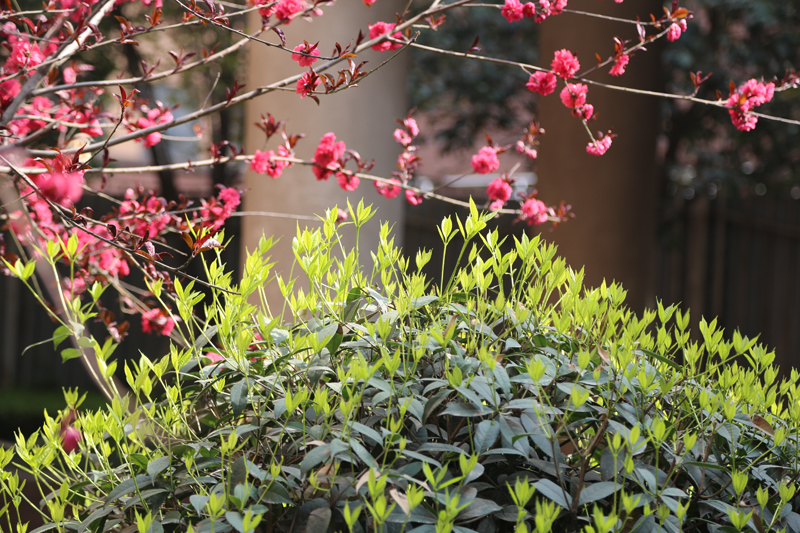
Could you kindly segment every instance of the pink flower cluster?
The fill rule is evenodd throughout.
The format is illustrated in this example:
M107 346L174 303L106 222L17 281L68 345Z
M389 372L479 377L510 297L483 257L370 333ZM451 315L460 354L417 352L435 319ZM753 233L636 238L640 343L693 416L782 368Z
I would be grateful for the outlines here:
M82 186L84 182L84 170L71 171L71 159L64 154L60 154L47 165L40 161L31 161L31 166L43 168L47 167L51 172L39 174L32 177L34 183L44 197L56 203L69 206L74 204L82 197L83 191Z
M143 129L171 122L173 120L173 116L170 111L163 106L160 102L156 102L157 107L150 109L146 106L142 106L141 110L145 115L139 118L135 124L137 129ZM136 140L144 143L145 148L151 148L160 142L162 137L160 132L153 132L142 138Z
M586 102L586 96L588 92L588 87L580 83L577 84L567 83L565 87L561 92L560 97L563 104L572 110L572 115L588 121L593 115L594 107Z
M759 82L755 79L751 79L738 87L731 94L726 102L732 122L737 129L741 131L752 131L755 127L759 118L750 113L752 109L764 103L768 102L773 98L775 89L775 84L771 82L765 84L763 81Z
M141 326L144 333L156 334L165 336L169 336L175 326L175 322L173 318L161 308L154 308L141 314Z
M396 178L391 178L385 181L373 181L374 185L377 192L388 199L392 199L398 196L402 190L402 184L400 180Z
M557 85L557 76L551 72L537 71L531 75L526 87L531 91L546 96L554 92Z
M534 18L535 22L540 23L544 21L548 16L561 14L567 4L567 0L540 0L523 4L518 0L505 0L505 3L501 9L501 13L510 23L518 21L524 18Z
M522 213L520 217L523 221L526 221L528 225L539 225L545 223L548 218L546 205L541 201L533 197L528 197L523 203L521 207Z
M77 417L74 409L70 409L68 413L62 418L60 432L62 448L68 454L78 450L80 441L82 437L80 431L73 425Z
M666 37L668 41L673 42L679 39L683 32L685 32L687 28L687 23L685 19L681 19L679 22L670 24L667 31Z
M628 63L629 63L630 57L628 54L620 54L615 60L614 64L610 70L610 75L615 76L619 76L623 74Z
M588 143L586 150L590 155L600 156L606 153L606 151L610 148L614 135L609 132L605 134L600 133L599 138Z
M315 163L313 170L317 180L328 180L331 174L337 172L342 166L339 160L346 151L346 144L342 141L336 141L336 136L332 131L323 136L315 152L312 162Z
M216 198L213 198L209 201L201 200L203 207L200 212L205 222L205 226L211 226L212 231L217 231L223 226L225 221L230 217L239 205L241 201L238 189L227 187L222 187Z
M307 42L303 44L299 45L294 48L294 52L291 56L292 60L296 61L301 67L309 67L317 61L317 57L321 55L317 44L311 45Z
M487 174L496 171L500 165L497 155L497 149L489 146L485 146L480 149L478 153L472 156L471 163L474 171L479 174Z
M265 21L274 14L278 20L287 25L302 12L310 8L305 0L279 0L276 5L273 0L257 0L255 5L265 6L269 4L274 4L267 7L260 7L259 13ZM309 12L310 15L320 15L322 10L312 9Z
M152 239L161 234L173 220L171 216L165 213L168 205L164 199L153 195L145 196L140 203L134 190L129 188L125 194L125 198L119 208L119 221L123 226L127 226L129 231L147 239Z
M576 56L574 56L569 50L564 49L554 52L554 58L551 64L551 68L555 74L565 80L573 77L580 68L580 64Z
M275 152L271 150L264 152L256 150L250 165L250 169L260 174L266 174L272 178L276 178L280 177L284 169L289 167L292 163L285 161L275 160ZM291 157L291 152L284 145L280 145L277 149L277 155L280 157Z
M304 98L310 94L313 93L316 88L322 81L319 75L312 70L303 74L300 79L298 79L296 86L296 93L301 95L301 98Z
M396 25L395 23L386 23L381 21L369 25L369 36L371 40L385 35L389 35L394 29ZM393 43L388 41L384 41L372 46L372 49L379 52L384 52L390 50L395 50L401 48L403 44L397 43ZM403 36L400 32L391 33L391 39L402 40Z
M510 181L504 177L494 179L487 187L487 195L491 203L489 207L493 212L503 208L506 202L510 199L513 192Z
M397 164L398 172L392 173L397 177L390 179L391 183L407 184L412 178L414 173L421 163L419 158L416 154L417 146L412 145L413 140L419 135L420 129L415 119L409 114L406 118L398 121L402 127L395 130L393 136L395 140L403 147L403 152L399 155ZM392 198L398 195L401 189L390 185L379 185L377 181L375 185L377 191L388 198ZM412 206L420 205L425 197L421 194L411 189L405 189L405 198Z

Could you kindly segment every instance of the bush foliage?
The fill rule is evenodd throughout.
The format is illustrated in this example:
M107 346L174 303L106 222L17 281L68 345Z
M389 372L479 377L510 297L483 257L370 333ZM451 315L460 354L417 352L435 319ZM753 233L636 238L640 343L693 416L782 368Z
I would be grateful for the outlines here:
M701 321L697 338L689 332L689 313L661 305L639 318L624 307L625 291L617 284L585 289L581 272L568 268L553 246L536 237L503 243L474 206L467 220L444 220L439 228L445 247L461 247L460 267L435 282L418 273L431 256L422 250L409 260L394 246L388 225L381 228L381 247L366 258L342 247L335 209L318 230L299 231L293 243L297 264L308 280L273 276L266 256L273 242L266 238L246 261L242 282L236 285L219 261L207 264L209 280L222 289L205 298L190 285L174 280L185 343L161 358L149 353L124 370L136 398L116 400L106 409L76 412L81 439L77 450L67 453L61 436L63 425L79 407L78 393L67 393L69 407L32 436L17 438L15 450L0 451L0 507L11 518L23 497L12 463L34 474L46 525L35 530L159 533L177 531L251 532L402 531L448 533L523 531L649 532L662 531L800 531L796 494L799 405L795 399L798 375L779 381L771 352L735 332L729 342L712 322ZM274 277L285 297L284 310L267 307L262 285ZM351 209L356 233L374 215L369 207Z

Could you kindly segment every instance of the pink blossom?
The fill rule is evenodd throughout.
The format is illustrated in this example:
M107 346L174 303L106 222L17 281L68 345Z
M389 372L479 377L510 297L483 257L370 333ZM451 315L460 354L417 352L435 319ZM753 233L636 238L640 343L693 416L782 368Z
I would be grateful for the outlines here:
M578 116L584 120L590 120L593 115L593 105L588 103L583 106L577 110L578 112Z
M240 194L238 190L234 188L223 187L218 194L217 198L213 198L209 201L201 200L203 207L200 211L201 216L204 220L206 226L211 226L213 231L218 231L241 203Z
M13 44L19 40L19 31L14 23L10 21L0 25L0 35L6 38L6 43Z
M522 214L521 218L527 221L527 225L539 225L547 221L547 209L545 204L540 200L533 198L529 198L521 205Z
M365 5L368 6L370 6L374 4L376 0L363 0Z
M143 143L145 148L150 148L156 145L160 142L162 137L160 132L153 132L143 137ZM144 127L150 127L149 125Z
M374 39L383 35L387 35L395 28L396 24L394 23L379 22L369 25L369 33L370 39ZM379 52L384 52L390 50L395 50L401 48L403 44L385 41L372 46L372 49ZM403 35L399 32L396 32L390 36L394 39L401 40Z
M668 41L673 42L679 39L682 33L681 27L677 23L672 23L668 29L666 36Z
M302 11L307 8L306 4L304 0L280 0L275 7L275 14L278 19L282 21L286 21L287 26L295 16Z
M404 120L404 124L408 129L409 132L412 137L416 137L420 132L417 122L414 118L409 117Z
M77 296L86 291L86 281L83 277L79 277L76 275L74 279L66 277L62 280L62 284L63 288L62 292L66 301L72 301Z
M252 170L260 174L265 174L268 166L270 165L271 159L274 155L274 151L263 152L259 150L256 150L253 156L250 167Z
M546 96L554 92L557 84L557 77L552 72L547 72L537 71L531 75L526 87L531 91Z
M296 93L301 95L301 99L312 93L321 82L320 78L314 71L304 73L302 77L297 82L296 89Z
M421 204L423 200L423 196L413 190L407 189L405 192L405 196L408 203L412 205L416 206Z
M556 15L561 14L566 7L569 0L554 0L551 5L550 9L552 15ZM618 4L621 0L616 0Z
M769 83L759 82L755 79L751 79L738 87L730 96L726 102L732 122L737 129L741 131L750 131L755 128L758 118L749 112L754 108L768 102L773 98L775 87L774 83Z
M18 40L13 44L12 49L5 66L13 72L22 69L31 69L36 67L45 60L45 56L42 52L37 44L32 44L26 41Z
M532 160L536 159L538 155L537 150L531 147L528 147L522 140L518 140L516 144L516 150L518 154L523 154L527 157Z
M395 130L393 135L396 142L404 146L408 146L412 142L412 138L407 132L399 128Z
M113 248L101 251L97 258L96 264L100 270L113 277L122 277L126 276L131 272L127 261L119 249ZM106 238L112 237L107 234ZM105 246L105 243L101 243ZM90 263L94 262L90 260Z
M360 179L356 176L349 172L337 172L336 175L338 183L342 189L348 191L352 191L356 190L360 183Z
M62 436L62 448L67 454L77 450L81 439L81 432L72 425L67 425L62 431L61 438Z
M78 124L86 124L89 126L81 129L80 131L89 135L92 137L97 137L103 135L103 131L100 127L99 119L93 118L88 118L87 113L81 112L74 113L74 122Z
M170 122L174 119L171 112L158 103L158 107L151 109L144 107L141 109L146 112L146 116L139 118L135 126L140 129L144 129ZM146 148L151 148L161 141L161 132L151 132L142 139L140 138L136 141L142 141Z
M501 200L496 200L492 202L491 202L489 206L489 210L494 211L496 211L495 212L500 210L505 206L505 202Z
M561 91L560 96L562 102L565 106L574 110L583 106L586 102L586 96L588 92L588 87L585 85L580 83L576 84L567 83L565 88Z
M140 236L150 239L154 238L164 230L171 221L171 217L163 212L166 210L166 202L154 196L149 197L140 203L136 200L134 191L130 189L126 192L125 200L120 206L119 211L121 218L125 225L130 227L132 232Z
M70 67L66 67L63 71L62 75L65 83L70 84L77 82L77 73L74 68Z
M510 184L505 180L501 178L495 178L487 187L487 195L490 200L496 201L500 201L503 203L507 202L511 197L513 190Z
M258 11L263 19L267 19L272 16L275 12L275 6L274 4L268 7L261 7ZM264 6L268 4L272 4L273 0L258 0L256 4L260 6Z
M535 16L536 12L536 8L535 4L531 2L528 2L523 5L523 9L522 11L525 18L531 18Z
M500 165L495 149L486 145L480 149L478 153L472 156L471 163L475 172L479 174L488 174L498 169Z
M329 167L334 167L334 170L340 167L338 160L346 151L346 144L342 141L336 142L336 138L334 133L330 132L323 136L316 150L312 160L315 164L313 171L318 180L327 180L332 171Z
M226 359L223 356L214 352L206 352L204 355L205 358L209 359L209 364L220 363L218 362L222 362Z
M0 83L0 108L4 108L8 106L14 98L21 91L21 86L18 80L14 79L10 79Z
M64 205L71 205L78 201L82 196L83 191L82 186L84 179L84 171L71 172L68 170L71 166L71 160L66 155L60 154L50 163L53 172L44 173L31 177L42 195L56 203Z
M560 77L564 79L571 79L580 68L580 64L577 58L570 51L563 49L555 52L554 59L551 64L552 70Z
M321 55L317 45L308 45L307 43L299 45L294 48L294 52L290 58L298 63L300 67L309 67L317 61L317 57ZM310 55L303 55L296 52L301 52Z
M281 176L282 172L286 165L286 163L282 161L278 161L274 160L275 152L271 150L264 152L257 150L256 151L251 162L251 169L260 174L266 174L273 178L277 178Z
M387 181L377 181L373 182L377 192L388 199L392 199L398 196L402 190L401 183L397 178L392 178Z
M174 328L175 324L174 320L161 308L155 308L142 313L141 324L143 332L168 336Z
M519 0L505 0L505 3L501 10L501 14L511 23L521 20L524 16L523 11L523 6Z
M541 23L549 17L551 13L550 9L551 5L549 0L538 0L539 6L540 8L538 13L534 12L533 16L536 23ZM535 10L535 3L533 7Z
M630 56L626 54L623 54L617 57L615 62L610 71L611 76L619 76L623 74L628 63L630 58Z
M587 153L592 155L599 156L603 155L610 147L612 143L612 135L606 135L600 139L591 142L587 145L586 149Z

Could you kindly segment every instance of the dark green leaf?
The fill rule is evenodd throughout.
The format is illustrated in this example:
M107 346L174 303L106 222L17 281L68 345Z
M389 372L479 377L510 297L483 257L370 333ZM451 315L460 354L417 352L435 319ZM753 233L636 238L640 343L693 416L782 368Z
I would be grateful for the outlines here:
M195 509L198 514L201 514L209 500L209 497L197 494L193 494L189 499L191 504Z
M474 449L480 453L489 450L496 441L500 433L500 425L497 421L491 420L484 420L477 425L473 439Z
M562 490L560 486L551 481L546 479L542 479L534 484L537 493L546 497L565 509L570 509L571 507L572 499L569 493Z
M473 520L502 510L502 508L493 501L479 498L476 498L470 503L468 507L460 512L456 520L463 520L461 521Z
M168 456L164 456L152 460L147 467L147 472L153 480L164 470L169 466L170 462L170 458Z
M478 407L473 404L450 402L442 413L455 416L464 417L487 416L493 413L491 409L485 406Z
M306 528L306 533L326 533L332 516L331 509L326 507L316 509L310 513Z
M432 397L425 403L422 422L425 423L431 414L447 397L452 391L451 389L443 389L436 394Z
M106 506L115 501L120 497L128 494L138 489L140 490L152 484L152 478L148 475L140 475L133 478L128 478L123 481L110 492L106 498L104 505Z
M240 416L243 412L247 404L248 396L247 378L235 383L231 389L230 398L233 412L236 417Z
M323 462L330 457L331 453L330 444L326 444L317 447L307 453L300 466L301 472L304 476L312 468Z
M208 328L201 334L195 339L193 344L195 349L199 350L206 346L210 341L216 334L218 330L218 326L215 325Z
M244 533L244 529L243 518L241 514L237 512L233 511L229 511L224 514L229 524L235 529L241 533Z
M623 487L620 484L608 481L604 481L592 484L587 484L580 493L578 500L578 505L580 506L588 504L607 497Z

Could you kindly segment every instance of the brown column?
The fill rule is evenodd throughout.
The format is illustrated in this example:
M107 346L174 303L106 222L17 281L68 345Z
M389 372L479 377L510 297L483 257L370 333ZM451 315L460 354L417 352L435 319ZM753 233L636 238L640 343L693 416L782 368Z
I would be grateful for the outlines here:
M589 139L582 124L561 103L557 95L563 87L562 81L555 94L539 99L539 119L547 133L542 137L538 169L540 198L549 204L563 200L572 205L576 217L551 233L544 230L544 237L558 244L560 253L573 268L586 267L586 284L595 287L604 279L620 281L628 292L628 304L638 310L655 304L652 281L657 197L654 157L659 116L658 99L589 86L588 100L600 118L589 125L592 131L613 129L618 136L609 151L602 157L591 156L584 151ZM566 48L578 55L583 71L596 65L596 52L604 59L613 54L613 36L638 42L635 26L566 12L541 24L540 63L549 66L555 50ZM609 67L590 75L590 79L613 84L653 90L659 87L659 60L657 46L645 52L639 51L631 58L626 74L616 79L607 74ZM620 4L612 2L571 2L569 8L597 12L622 18L648 20L651 12L658 16L662 2L649 0Z
M293 90L273 93L249 103L246 114L246 151L264 150L264 134L253 125L262 114L271 113L279 120L287 120L287 132L307 134L298 146L297 155L310 160L321 137L331 131L365 159L375 159L377 164L371 173L390 178L400 150L392 136L397 119L406 115L405 80L405 58L401 56L374 74L362 80L357 87L320 98L319 106L310 98L301 99ZM286 171L276 180L247 171L245 182L248 192L244 199L244 210L309 215L321 214L335 205L346 209L347 197L355 207L361 198L377 207L377 214L361 234L362 256L369 260L368 250L377 248L379 221L393 222L397 243L402 242L403 196L388 201L377 194L371 182L363 180L355 192L347 193L340 188L333 177L329 182L317 182L310 167L297 166ZM319 41L322 55L330 54L337 40L344 46L355 40L360 29L368 36L368 23L395 20L393 2L379 2L368 9L361 1L348 0L331 6L323 6L324 16L310 23L299 19L284 27L288 47L292 48L306 40L312 43ZM280 236L280 243L273 250L274 270L287 275L294 259L290 246L298 226L317 226L316 222L264 217L246 217L243 223L243 249L253 250L262 234ZM288 53L256 44L250 50L248 58L248 89L266 85L303 71ZM366 70L371 70L390 57L390 51L382 54L369 50L359 55L357 61L369 60ZM275 283L266 288L270 302L281 302L281 296ZM266 148L275 149L277 138ZM352 232L346 246L353 246ZM266 37L276 41L273 33Z

